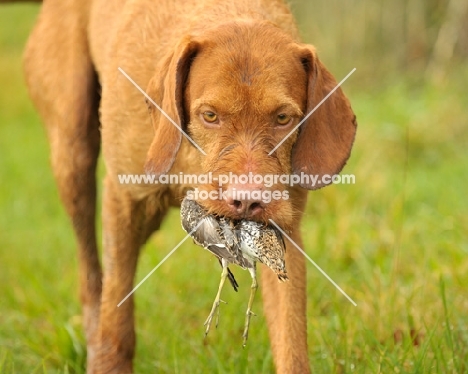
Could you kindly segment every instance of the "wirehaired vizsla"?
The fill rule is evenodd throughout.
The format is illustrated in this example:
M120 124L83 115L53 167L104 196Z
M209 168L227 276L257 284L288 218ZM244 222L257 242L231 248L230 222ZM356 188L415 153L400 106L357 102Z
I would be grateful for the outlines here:
M43 3L37 23L27 43L24 63L29 92L45 124L50 143L51 161L61 198L73 225L77 237L80 273L80 291L87 342L87 373L131 373L135 344L133 296L117 307L132 288L140 247L160 225L169 207L180 203L188 186L153 184L119 184L118 174L170 174L190 173L282 175L306 173L321 176L340 172L349 156L356 129L356 120L348 101L340 88L306 121L287 138L292 129L338 84L318 58L313 46L301 43L290 9L280 0L119 0L48 0ZM304 257L287 240L286 259L289 282L280 284L272 271L262 273L262 294L276 370L280 373L309 373L306 330L306 270ZM253 183L240 186L233 182L221 187L227 198L202 201L206 210L221 216L267 222L271 218L301 246L299 224L306 202L307 190L319 187L307 182L294 186L277 183L270 187ZM103 268L99 261L95 225L96 203L96 165L101 146L106 169L103 203ZM254 199L237 199L232 196L235 189L288 192L289 199L272 200L268 203ZM120 66L206 154L199 151L160 110L144 97L120 71ZM214 182L194 187L219 191L219 183ZM269 152L286 137L285 142L269 156Z

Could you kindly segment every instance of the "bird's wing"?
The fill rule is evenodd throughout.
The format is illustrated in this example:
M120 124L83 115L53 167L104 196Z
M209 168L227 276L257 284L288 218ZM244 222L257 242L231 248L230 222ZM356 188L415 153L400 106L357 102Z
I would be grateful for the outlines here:
M200 237L200 245L201 245L217 256L226 260L231 263L241 266L243 268L253 268L253 263L243 256L236 236L229 225L225 220L218 221L217 219L210 215L203 218L203 222L194 234Z
M193 238L194 242L208 250L218 257L226 260L230 263L236 264L244 268L250 268L254 265L248 260L243 257L237 238L233 231L234 228L230 220L223 218L216 218L212 215L208 215L198 203L185 197L181 205L181 221L183 229ZM197 228L194 232L191 231Z
M185 198L181 205L181 210L182 226L185 231L191 235L195 243L207 249L220 258L226 258L229 262L230 253L226 248L220 235L220 228L218 223L214 217L207 215L199 204L192 200ZM192 232L196 228L196 230Z
M286 253L286 244L284 240L283 236L279 230L274 227L272 227L273 230L278 242L282 248L284 254L285 251Z
M236 263L236 259L231 251L226 246L223 239L220 235L220 228L218 223L214 217L210 216L205 216L202 220L202 222L196 231L192 235L193 239L200 245L211 252L218 257L226 259L229 263Z

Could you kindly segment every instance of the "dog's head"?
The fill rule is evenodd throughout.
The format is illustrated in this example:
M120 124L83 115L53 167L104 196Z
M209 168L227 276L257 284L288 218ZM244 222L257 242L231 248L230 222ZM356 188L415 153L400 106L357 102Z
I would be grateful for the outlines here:
M284 184L285 178L279 176L303 173L316 176L333 175L340 172L349 156L356 129L356 120L348 101L339 87L299 128L295 128L338 83L318 59L314 47L298 43L280 29L268 22L241 22L228 24L182 40L149 84L148 93L162 108L206 153L200 160L200 174L212 172L215 177L232 176L228 182L219 180L199 188L218 192L222 181L224 197L200 202L212 212L232 218L245 218L267 221L269 217L286 227L290 227L294 220L295 209L293 196L298 188L315 189L325 185L304 181L294 188ZM182 142L182 132L151 104L150 111L156 134L148 153L146 168L147 173L160 174L169 172Z

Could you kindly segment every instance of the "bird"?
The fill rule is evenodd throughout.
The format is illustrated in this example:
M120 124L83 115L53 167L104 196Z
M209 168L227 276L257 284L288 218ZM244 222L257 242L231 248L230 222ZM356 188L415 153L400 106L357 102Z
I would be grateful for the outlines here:
M205 337L208 333L214 316L217 311L216 328L219 320L219 306L222 301L220 297L227 277L237 292L238 285L228 266L230 264L234 264L248 270L252 279L251 290L245 318L243 337L243 346L245 347L248 338L251 316L255 314L251 311L258 285L256 277L256 263L261 262L270 268L277 276L280 282L284 282L288 280L284 257L285 253L285 246L283 238L277 228L259 222L244 220L235 221L228 218L210 214L197 202L186 197L181 203L181 221L183 229L191 236L195 243L208 250L217 257L222 267L221 279L215 299L210 313L204 324L205 328Z
M192 238L196 244L201 246L213 253L218 259L222 267L222 259L228 257L229 253L226 249L225 241L232 246L232 242L235 238L234 234L226 224L224 219L221 219L221 225L212 215L208 215L199 204L192 200L185 198L181 205L181 219L182 227ZM237 292L239 286L232 272L227 267L227 276L231 283L233 289Z

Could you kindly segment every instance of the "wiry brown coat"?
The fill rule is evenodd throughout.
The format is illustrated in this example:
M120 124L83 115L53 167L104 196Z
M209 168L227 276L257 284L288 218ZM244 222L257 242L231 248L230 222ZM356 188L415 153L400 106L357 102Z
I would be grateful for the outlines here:
M51 147L51 160L61 197L75 229L79 248L81 293L88 349L87 373L128 373L132 371L135 337L132 297L120 307L115 306L132 290L139 248L159 226L169 206L180 202L183 190L180 186L144 185L120 185L117 174L170 173L233 172L237 173L284 174L303 171L312 174L333 174L340 171L349 155L355 132L355 119L348 102L341 90L337 90L313 116L271 156L266 155L291 129L273 126L280 109L294 117L294 125L337 84L320 62L313 47L300 43L294 21L287 7L280 0L200 1L148 0L116 1L94 0L49 0L44 3L37 23L26 48L25 69L30 93L45 123ZM286 258L290 282L279 285L273 272L264 272L262 291L276 370L281 373L309 373L306 332L306 303L305 264L303 256L288 243ZM292 233L292 238L301 246L299 223L306 201L306 190L297 186L289 189L290 199L270 202L256 219L264 221L270 218ZM95 228L96 190L95 172L101 143L106 169L102 217L104 234L103 273L98 259ZM122 67L174 120L180 124L207 153L206 158L196 149L150 104L150 116L142 96L119 71ZM239 218L222 199L204 204L210 211L233 218ZM200 112L208 109L218 112L222 126L210 128L201 120ZM283 190L288 187L276 185L269 188ZM218 189L216 184L204 188Z

